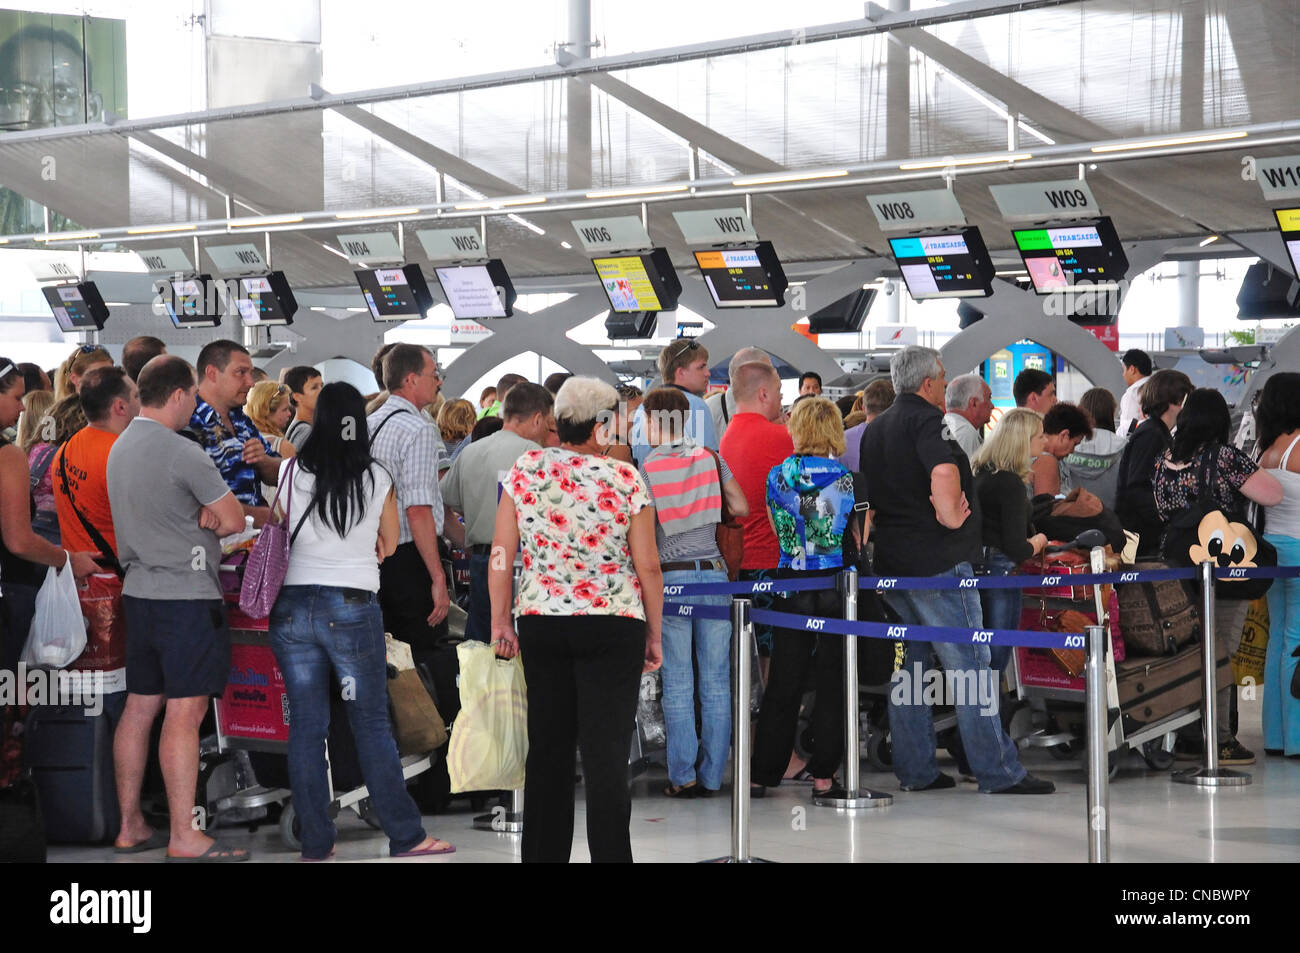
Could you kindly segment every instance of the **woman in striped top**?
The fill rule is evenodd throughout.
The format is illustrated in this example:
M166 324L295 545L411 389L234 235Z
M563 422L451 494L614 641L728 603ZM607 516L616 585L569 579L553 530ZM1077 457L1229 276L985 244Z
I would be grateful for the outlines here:
M653 389L644 400L647 440L652 449L642 462L641 473L654 499L657 541L665 585L727 582L726 566L716 543L716 528L722 517L723 496L735 519L749 515L743 492L724 462L711 451L682 436L691 407L685 395L675 387ZM730 742L730 622L726 619L708 619L665 612L663 622L662 700L667 736L669 783L663 793L670 797L712 796L721 786ZM729 596L722 594L680 598L691 606L729 606ZM696 666L700 691L701 731L697 738L694 695Z

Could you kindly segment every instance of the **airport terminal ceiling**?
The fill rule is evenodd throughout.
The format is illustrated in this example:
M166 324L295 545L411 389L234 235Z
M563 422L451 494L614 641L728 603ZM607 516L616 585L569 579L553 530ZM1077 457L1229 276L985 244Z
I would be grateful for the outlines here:
M578 61L565 75L558 66L414 87L227 108L187 115L0 134L0 182L86 229L178 227L154 240L124 243L131 249L192 244L183 225L230 218L470 204L508 196L551 197L492 212L487 220L488 249L519 278L570 276L589 283L590 265L569 224L574 218L640 214L639 196L622 206L554 212L568 193L646 192L649 233L683 270L694 264L670 213L743 204L743 192L711 198L662 191L694 181L870 166L872 170L952 156L1009 154L1039 157L1068 145L1230 130L1295 120L1294 90L1300 86L1300 5L1282 0L1085 0L1071 3L1019 4L961 0L949 8L984 15L930 23L940 4L911 12L924 26L901 26L900 15L877 9L872 20L784 32L766 47L733 53L731 45ZM1274 224L1256 183L1243 178L1243 157L1295 153L1297 144L1247 136L1224 151L1100 161L1083 173L1124 240L1268 230ZM825 262L885 254L887 245L866 200L866 194L945 187L937 168L909 181L822 187L751 195L753 224L788 263ZM299 289L351 287L351 268L337 251L338 231L394 230L394 224L340 221L334 229L272 231L272 259ZM1010 250L1010 233L987 189L993 184L1076 177L1077 165L1040 167L1030 160L960 168L953 187L969 222L981 227L994 254ZM478 215L441 222L420 214L405 217L407 260L427 262L414 230L442 225L478 226ZM570 104L589 98L590 162L571 152ZM258 228L222 230L203 244L228 244L239 232L262 247ZM42 174L52 157L59 173L53 181Z

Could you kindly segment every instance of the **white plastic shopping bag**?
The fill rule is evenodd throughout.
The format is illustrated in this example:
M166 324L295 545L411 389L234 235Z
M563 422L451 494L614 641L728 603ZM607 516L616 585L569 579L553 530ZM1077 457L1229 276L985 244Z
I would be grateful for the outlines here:
M35 611L28 639L20 660L30 667L64 668L76 660L85 650L87 643L86 623L81 608L76 581L71 571L70 556L62 569L50 567L35 599Z
M466 640L457 646L460 669L459 688L462 707L453 724L447 760L452 793L523 788L527 746L527 707L526 688L521 659L500 660L490 645L474 640Z

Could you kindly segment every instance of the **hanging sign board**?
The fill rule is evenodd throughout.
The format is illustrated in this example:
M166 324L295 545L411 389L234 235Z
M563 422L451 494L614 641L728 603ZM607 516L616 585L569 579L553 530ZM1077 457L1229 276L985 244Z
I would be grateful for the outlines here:
M964 225L966 220L963 212L952 191L945 189L932 189L917 191L868 195L867 200L882 230L886 232L906 231Z
M1262 158L1255 161L1255 177L1262 191L1265 201L1291 200L1300 198L1300 155Z
M337 237L341 248L351 263L359 265L403 262L405 257L394 235L388 232L375 232L371 233L340 234Z
M193 273L194 269L186 253L181 248L162 248L137 251L137 253L150 273L175 273L188 274Z
M478 229L472 228L429 229L417 231L417 236L430 260L465 260L487 258L486 246Z
M232 245L207 246L205 249L209 257L221 273L236 274L263 272L268 270L262 255L256 246L251 244L236 244Z
M1097 218L1102 212L1086 180L1072 179L990 186L989 190L1003 217L1008 222L1035 222L1082 218Z
M742 208L727 208L721 209L672 212L673 216L688 245L719 245L743 242L755 242L759 240L751 221Z
M575 220L571 223L587 253L594 256L610 252L642 249L653 247L645 226L638 216L621 216L619 217Z

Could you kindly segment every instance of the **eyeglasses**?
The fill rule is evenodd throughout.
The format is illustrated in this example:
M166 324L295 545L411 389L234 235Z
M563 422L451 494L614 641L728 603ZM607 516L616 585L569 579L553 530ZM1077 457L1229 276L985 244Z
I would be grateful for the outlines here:
M79 345L78 352L82 355L96 353L106 350L99 345L89 344Z

